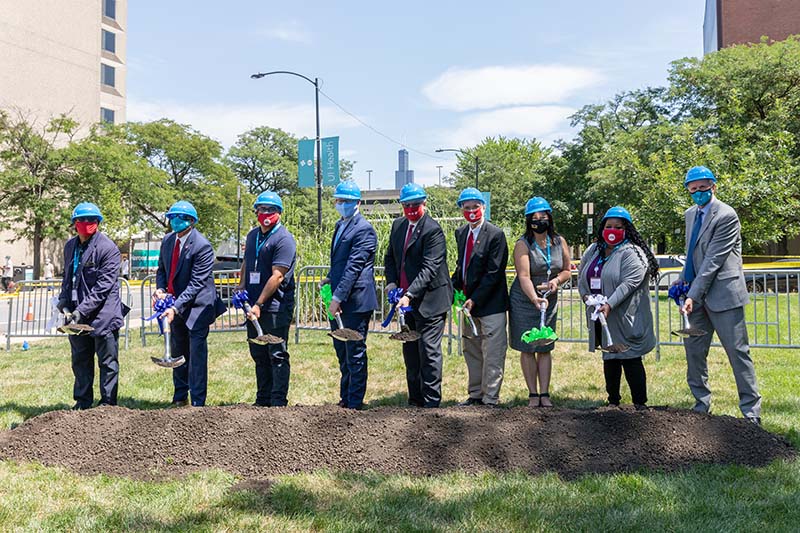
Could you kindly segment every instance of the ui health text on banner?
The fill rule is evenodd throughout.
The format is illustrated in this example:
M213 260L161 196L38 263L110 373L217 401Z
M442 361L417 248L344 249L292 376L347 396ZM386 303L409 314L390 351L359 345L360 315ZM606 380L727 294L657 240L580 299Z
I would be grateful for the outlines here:
M315 187L314 157L315 139L305 139L298 141L298 187Z
M339 136L321 139L322 174L324 186L335 186L340 182L339 161Z

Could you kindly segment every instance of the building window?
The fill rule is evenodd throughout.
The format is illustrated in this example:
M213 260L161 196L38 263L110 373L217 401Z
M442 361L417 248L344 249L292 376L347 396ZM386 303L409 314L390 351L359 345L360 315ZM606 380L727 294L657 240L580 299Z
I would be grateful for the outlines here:
M115 68L111 66L105 64L101 64L101 84L113 87L115 86Z
M103 0L103 15L111 19L116 19L116 0Z
M115 111L113 110L101 107L101 121L108 124L114 124L115 120Z
M107 51L111 53L115 53L116 49L116 34L112 32L102 29L102 35L101 42L102 50Z

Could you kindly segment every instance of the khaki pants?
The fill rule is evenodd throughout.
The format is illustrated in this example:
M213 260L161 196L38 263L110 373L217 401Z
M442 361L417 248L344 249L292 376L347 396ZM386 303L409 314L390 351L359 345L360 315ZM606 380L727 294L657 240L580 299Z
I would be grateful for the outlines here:
M497 404L504 374L504 367L508 343L507 338L507 313L499 313L482 317L474 317L479 336L474 338L469 338L463 335L472 335L472 331L466 324L462 324L462 348L468 371L468 387L469 397L482 400L486 404Z

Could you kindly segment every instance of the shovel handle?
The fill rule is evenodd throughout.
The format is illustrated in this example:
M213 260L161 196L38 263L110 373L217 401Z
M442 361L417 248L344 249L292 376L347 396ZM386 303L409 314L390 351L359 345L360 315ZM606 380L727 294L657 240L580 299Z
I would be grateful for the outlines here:
M339 330L344 329L343 324L341 318L341 312L337 312L334 316L337 323L337 326Z
M607 322L605 315L600 311L598 315L602 328L602 329L607 338L608 342L608 347L614 344L608 327ZM598 310L599 311L599 307Z
M258 320L259 319L251 318L247 315L250 315L252 308L249 303L245 301L243 304L243 309L247 317L253 324L256 330L257 336L263 336L263 331Z
M161 325L165 341L164 344L164 360L171 360L171 335L170 324L165 317L161 316L158 319Z
M471 313L468 309L464 308L462 308L463 313L467 321L470 325L473 333L473 336L478 337L478 334L477 327L471 315Z

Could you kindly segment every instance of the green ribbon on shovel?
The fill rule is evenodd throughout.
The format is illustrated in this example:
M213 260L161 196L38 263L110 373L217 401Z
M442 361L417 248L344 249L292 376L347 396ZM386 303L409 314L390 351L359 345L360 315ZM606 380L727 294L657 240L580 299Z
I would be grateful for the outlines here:
M335 318L328 310L332 301L332 295L333 297L331 286L330 284L324 284L320 289L319 293L322 300L324 304L329 320L333 320Z
M521 340L526 343L531 343L543 339L557 341L558 337L552 328L546 326L541 329L537 328L533 328L529 330L522 334Z
M459 322L459 316L460 312L464 305L466 301L466 297L463 291L459 290L454 290L454 300L452 306L453 311L452 315L457 325Z

